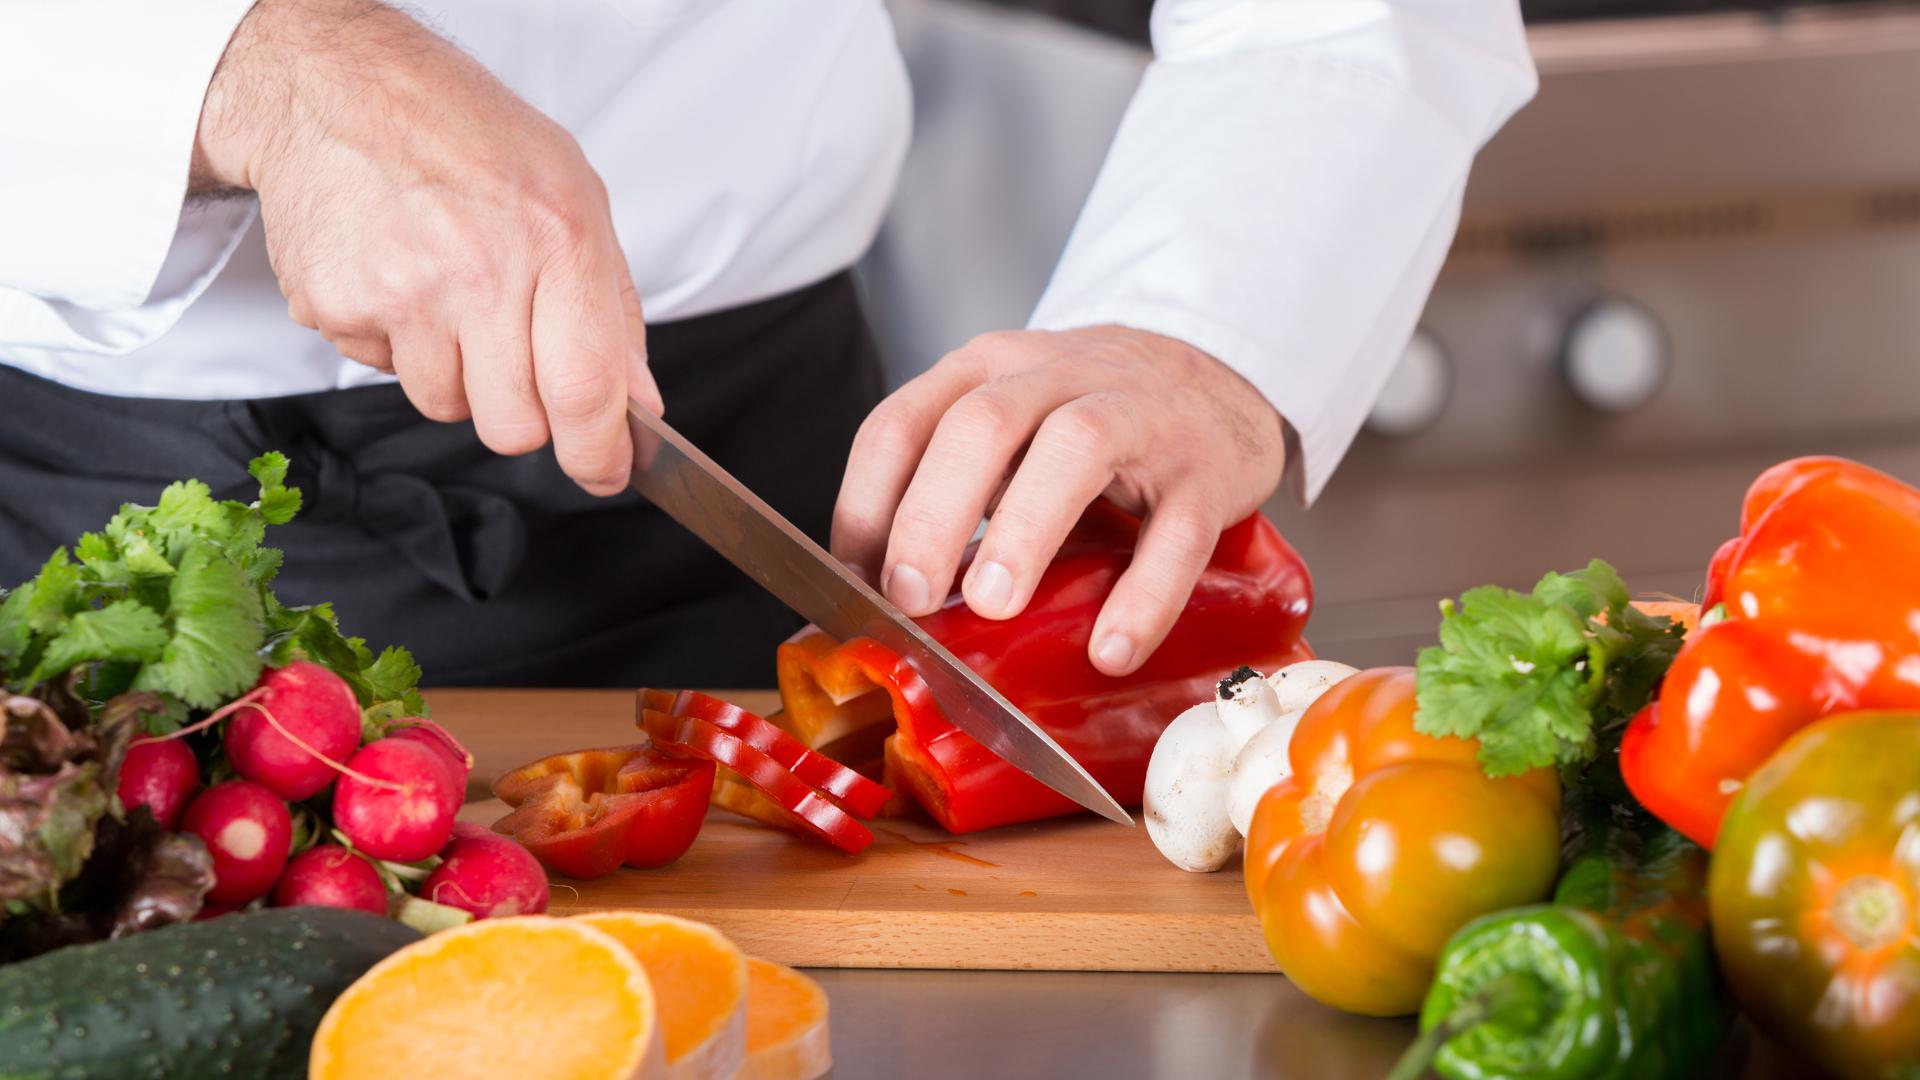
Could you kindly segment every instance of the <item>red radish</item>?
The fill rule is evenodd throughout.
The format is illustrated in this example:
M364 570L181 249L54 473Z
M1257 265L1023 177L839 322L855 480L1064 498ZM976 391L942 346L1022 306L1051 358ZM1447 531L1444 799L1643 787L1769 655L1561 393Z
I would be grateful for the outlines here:
M480 829L479 834L456 835L441 854L443 862L427 878L420 889L422 898L469 912L477 919L542 913L548 909L549 893L546 876L537 860L517 842Z
M388 914L387 891L378 873L368 860L337 844L328 844L314 847L294 857L288 864L273 892L273 906L318 906L367 911L379 915Z
M497 836L489 828L476 822L466 821L456 821L451 832L452 840L492 837Z
M442 754L416 741L384 738L365 745L353 756L335 789L332 807L333 822L360 852L377 859L412 862L436 853L449 840L458 803L453 780Z
M186 808L181 831L200 837L212 854L215 882L205 899L213 905L241 906L270 892L287 864L293 824L286 804L270 790L253 782L239 780L218 784L204 791Z
M360 742L362 716L356 698L345 682L326 668L308 661L296 661L263 674L254 704L236 710L226 724L225 755L240 775L265 786L286 800L299 801L323 792L338 774L338 767Z
M201 779L198 764L192 751L180 740L143 739L132 744L127 751L118 779L117 795L127 811L144 804L165 829L177 831L181 815L199 788Z
M465 800L465 791L474 760L471 754L441 726L430 721L419 719L406 719L388 731L386 738L417 742L434 750L442 756L454 781L451 791L451 809L456 814Z

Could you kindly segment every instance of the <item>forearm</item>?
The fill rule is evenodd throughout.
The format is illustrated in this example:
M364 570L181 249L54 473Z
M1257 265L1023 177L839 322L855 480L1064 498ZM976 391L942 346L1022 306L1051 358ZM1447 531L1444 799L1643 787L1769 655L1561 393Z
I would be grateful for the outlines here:
M1225 361L1259 387L1299 433L1304 452L1288 466L1308 499L1323 485L1405 344L1448 245L1472 154L1532 92L1533 74L1512 0L1470 5L1431 0L1229 3L1222 0L1160 0L1155 11L1156 60L1147 73L1032 325L1048 329L1114 322L1180 338Z
M195 195L259 190L270 162L297 130L365 121L360 109L342 109L340 105L374 89L390 94L401 82L418 82L402 59L456 50L406 15L375 0L259 0L236 30L208 86L193 147L189 189Z

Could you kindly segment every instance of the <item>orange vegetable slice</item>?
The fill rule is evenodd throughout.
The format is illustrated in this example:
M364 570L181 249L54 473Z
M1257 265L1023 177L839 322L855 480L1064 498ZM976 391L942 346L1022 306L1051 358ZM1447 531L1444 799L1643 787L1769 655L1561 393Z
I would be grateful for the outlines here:
M705 1080L734 1077L744 1061L748 982L747 959L722 933L705 924L667 915L611 910L573 918L618 940L645 969L656 993L669 1080Z
M748 959L748 999L746 1037L746 1064L739 1074L740 1080L814 1080L831 1070L827 996L814 980L786 966L756 958Z
M478 921L428 937L401 950L374 966L332 1004L315 1034L310 1051L309 1080L351 1080L379 1076L412 1076L451 1080L510 1076L526 1080L656 1080L666 1075L661 1024L655 1018L656 995L641 964L620 941L584 922L529 916Z

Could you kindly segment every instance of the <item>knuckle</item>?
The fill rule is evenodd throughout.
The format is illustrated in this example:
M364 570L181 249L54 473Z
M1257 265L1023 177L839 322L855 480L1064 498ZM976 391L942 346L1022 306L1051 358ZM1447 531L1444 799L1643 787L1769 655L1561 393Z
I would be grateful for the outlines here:
M988 444L999 441L1013 424L1016 416L1016 407L1002 394L984 387L970 392L955 402L942 419L941 426L947 428L950 434L970 444Z
M421 393L413 396L414 403L418 411L427 418L436 422L451 423L466 419L469 413L464 400L444 395Z
M549 414L562 422L575 423L597 417L614 404L613 381L609 367L599 364L566 365L563 370L549 374L543 371L538 377L540 397Z
M894 520L893 536L896 546L903 548L915 548L937 540L947 531L948 525L946 518L934 507L917 501L909 501L901 506Z
M1024 337L1023 332L1008 330L995 330L982 333L969 340L962 350L990 355L1003 354L1019 347Z
M585 217L580 211L580 197L569 191L560 189L539 192L529 200L527 211L530 227L535 238L545 246L571 250L583 244L589 232Z
M1199 563L1210 555L1218 540L1219 531L1209 523L1208 519L1196 510L1174 510L1167 513L1158 523L1157 529L1166 548L1179 561L1182 569Z
M1097 458L1117 442L1117 419L1104 402L1093 397L1075 399L1055 410L1046 423L1051 441L1074 457Z
M913 435L916 425L914 416L901 406L888 399L870 412L857 431L856 441L864 449L870 447L876 453L889 455L904 452L910 449L914 440Z
M476 430L483 444L497 453L510 456L529 453L545 445L548 439L548 430L543 420L537 416L507 418L495 418L484 422L476 421Z
M992 514L991 524L996 534L996 546L1003 544L1015 549L1023 549L1029 546L1038 538L1051 532L1050 523L1029 506L1019 503L1003 503Z

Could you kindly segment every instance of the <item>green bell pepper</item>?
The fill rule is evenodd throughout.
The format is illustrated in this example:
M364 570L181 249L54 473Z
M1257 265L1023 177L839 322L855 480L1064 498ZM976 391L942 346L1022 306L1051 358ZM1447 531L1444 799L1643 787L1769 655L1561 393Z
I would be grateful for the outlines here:
M1700 1075L1715 1054L1731 1016L1715 970L1706 922L1707 853L1671 829L1638 827L1605 807L1582 815L1554 901L1486 916L1460 929L1443 952L1420 1018L1422 1033L1393 1072L1391 1080L1410 1080L1431 1067L1450 1080L1485 1080L1521 1076L1543 1080L1649 1080Z

